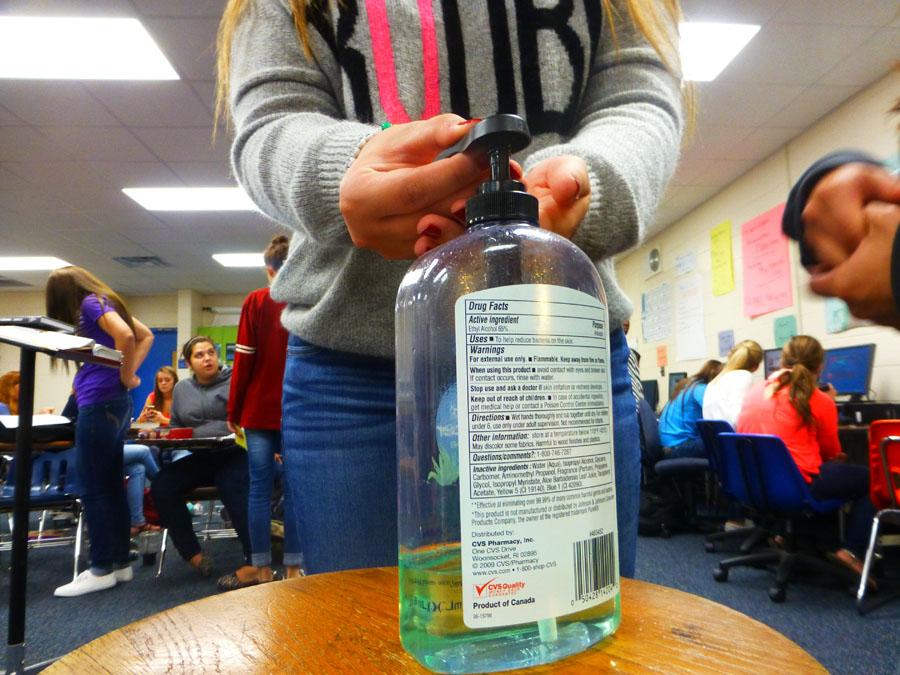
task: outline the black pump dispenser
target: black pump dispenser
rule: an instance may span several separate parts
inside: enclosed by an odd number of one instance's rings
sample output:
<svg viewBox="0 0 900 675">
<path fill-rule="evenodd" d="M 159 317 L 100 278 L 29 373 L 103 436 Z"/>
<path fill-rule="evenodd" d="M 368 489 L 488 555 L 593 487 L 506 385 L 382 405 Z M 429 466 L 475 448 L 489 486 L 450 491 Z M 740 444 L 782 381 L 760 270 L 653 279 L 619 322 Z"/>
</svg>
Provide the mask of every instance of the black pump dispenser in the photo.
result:
<svg viewBox="0 0 900 675">
<path fill-rule="evenodd" d="M 523 182 L 510 179 L 509 168 L 509 158 L 511 154 L 527 147 L 532 139 L 525 120 L 516 115 L 499 114 L 487 118 L 476 124 L 462 140 L 439 155 L 438 160 L 462 152 L 486 154 L 490 164 L 491 179 L 481 184 L 476 195 L 469 199 L 466 205 L 466 226 L 471 227 L 496 221 L 515 221 L 538 225 L 538 200 L 526 192 Z"/>
</svg>

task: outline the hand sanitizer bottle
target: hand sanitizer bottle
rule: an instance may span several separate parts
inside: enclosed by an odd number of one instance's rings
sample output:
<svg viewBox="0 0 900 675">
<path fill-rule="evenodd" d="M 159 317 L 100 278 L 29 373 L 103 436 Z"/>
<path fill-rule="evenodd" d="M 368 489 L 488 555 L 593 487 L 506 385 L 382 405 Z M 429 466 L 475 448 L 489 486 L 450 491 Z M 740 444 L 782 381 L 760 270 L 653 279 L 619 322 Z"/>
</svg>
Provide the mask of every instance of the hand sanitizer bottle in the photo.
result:
<svg viewBox="0 0 900 675">
<path fill-rule="evenodd" d="M 531 137 L 522 118 L 502 114 L 479 122 L 454 151 L 487 153 L 493 175 L 466 204 L 467 233 L 419 258 L 407 272 L 398 293 L 396 321 L 400 606 L 400 634 L 404 648 L 431 671 L 453 673 L 497 671 L 551 662 L 581 651 L 614 632 L 620 621 L 608 320 L 605 291 L 590 259 L 568 240 L 538 227 L 538 204 L 520 182 L 509 179 L 509 154 L 527 147 Z"/>
</svg>

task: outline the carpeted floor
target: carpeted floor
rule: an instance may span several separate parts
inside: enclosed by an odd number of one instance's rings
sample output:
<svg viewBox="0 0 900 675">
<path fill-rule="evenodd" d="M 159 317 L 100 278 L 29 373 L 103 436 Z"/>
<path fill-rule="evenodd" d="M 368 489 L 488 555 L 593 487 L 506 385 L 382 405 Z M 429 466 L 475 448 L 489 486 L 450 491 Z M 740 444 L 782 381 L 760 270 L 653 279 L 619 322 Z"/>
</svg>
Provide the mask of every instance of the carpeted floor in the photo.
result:
<svg viewBox="0 0 900 675">
<path fill-rule="evenodd" d="M 745 613 L 782 632 L 813 654 L 830 672 L 838 674 L 895 675 L 900 657 L 900 599 L 862 618 L 856 613 L 853 598 L 843 589 L 804 584 L 791 587 L 785 604 L 773 604 L 766 595 L 772 577 L 764 571 L 742 569 L 733 571 L 727 583 L 715 583 L 711 573 L 718 558 L 728 555 L 705 553 L 702 536 L 688 534 L 666 539 L 640 538 L 638 554 L 638 578 L 702 595 Z M 215 579 L 201 579 L 176 555 L 168 556 L 162 578 L 156 580 L 153 568 L 135 566 L 134 582 L 114 589 L 74 599 L 53 598 L 53 588 L 68 580 L 71 570 L 71 547 L 32 550 L 29 559 L 26 663 L 34 664 L 59 656 L 96 637 L 125 624 L 176 605 L 216 593 Z M 215 559 L 217 574 L 233 571 L 242 561 L 236 540 L 213 540 L 207 544 Z M 3 553 L 0 562 L 4 571 L 0 585 L 0 627 L 6 636 L 9 553 Z"/>
</svg>

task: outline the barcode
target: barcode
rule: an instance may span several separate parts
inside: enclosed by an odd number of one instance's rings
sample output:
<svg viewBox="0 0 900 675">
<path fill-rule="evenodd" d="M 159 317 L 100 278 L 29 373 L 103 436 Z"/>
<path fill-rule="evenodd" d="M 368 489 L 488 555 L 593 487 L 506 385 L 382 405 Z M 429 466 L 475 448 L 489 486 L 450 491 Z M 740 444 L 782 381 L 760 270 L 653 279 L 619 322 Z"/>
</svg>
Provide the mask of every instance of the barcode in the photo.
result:
<svg viewBox="0 0 900 675">
<path fill-rule="evenodd" d="M 599 591 L 603 588 L 615 584 L 616 572 L 615 546 L 613 541 L 614 532 L 580 541 L 574 543 L 575 600 L 579 600 L 590 593 Z"/>
</svg>

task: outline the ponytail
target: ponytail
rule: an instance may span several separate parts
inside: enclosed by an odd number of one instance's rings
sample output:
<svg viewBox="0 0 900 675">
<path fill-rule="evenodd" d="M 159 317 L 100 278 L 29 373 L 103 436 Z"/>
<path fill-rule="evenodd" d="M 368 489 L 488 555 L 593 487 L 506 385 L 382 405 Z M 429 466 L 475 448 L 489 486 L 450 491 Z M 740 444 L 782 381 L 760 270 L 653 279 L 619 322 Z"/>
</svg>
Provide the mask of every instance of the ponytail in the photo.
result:
<svg viewBox="0 0 900 675">
<path fill-rule="evenodd" d="M 824 351 L 819 341 L 810 336 L 798 335 L 791 338 L 782 348 L 782 368 L 789 369 L 777 375 L 775 392 L 787 387 L 791 404 L 800 416 L 806 426 L 813 425 L 814 421 L 810 405 L 810 400 L 816 388 L 817 382 L 817 374 L 824 360 Z"/>
</svg>

